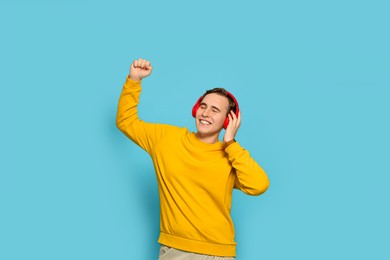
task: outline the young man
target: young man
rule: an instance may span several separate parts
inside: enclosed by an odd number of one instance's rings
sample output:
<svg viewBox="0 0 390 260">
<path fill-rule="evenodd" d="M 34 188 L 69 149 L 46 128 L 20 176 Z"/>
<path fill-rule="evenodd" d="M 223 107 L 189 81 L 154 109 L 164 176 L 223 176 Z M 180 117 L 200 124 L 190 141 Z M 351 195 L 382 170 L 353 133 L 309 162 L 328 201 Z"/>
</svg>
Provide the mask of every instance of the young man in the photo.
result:
<svg viewBox="0 0 390 260">
<path fill-rule="evenodd" d="M 238 104 L 233 95 L 223 89 L 214 89 L 206 92 L 198 101 L 192 110 L 198 132 L 194 133 L 186 129 L 168 125 L 147 123 L 138 118 L 137 107 L 141 90 L 141 80 L 152 73 L 152 67 L 149 61 L 142 59 L 133 61 L 119 100 L 117 116 L 117 127 L 134 142 L 151 155 L 156 172 L 160 201 L 160 235 L 158 241 L 161 245 L 159 260 L 168 259 L 235 259 L 236 251 L 236 244 L 234 240 L 234 228 L 230 213 L 233 188 L 239 189 L 249 195 L 259 195 L 266 191 L 269 186 L 269 180 L 265 172 L 239 143 L 234 139 L 240 125 L 241 115 L 238 108 Z M 219 141 L 220 131 L 226 127 L 222 142 Z"/>
</svg>

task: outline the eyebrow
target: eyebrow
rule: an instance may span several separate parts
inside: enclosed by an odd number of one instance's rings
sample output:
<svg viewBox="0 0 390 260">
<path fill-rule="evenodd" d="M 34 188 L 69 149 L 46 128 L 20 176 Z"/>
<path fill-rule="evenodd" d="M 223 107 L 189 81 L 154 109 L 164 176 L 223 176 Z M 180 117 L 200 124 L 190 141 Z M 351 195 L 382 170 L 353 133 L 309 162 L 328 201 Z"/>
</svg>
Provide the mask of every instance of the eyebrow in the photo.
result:
<svg viewBox="0 0 390 260">
<path fill-rule="evenodd" d="M 214 106 L 211 106 L 212 109 L 215 109 L 219 111 L 217 112 L 221 112 L 221 111 L 218 107 Z M 204 105 L 209 106 L 205 103 L 203 102 L 202 101 L 200 105 Z"/>
</svg>

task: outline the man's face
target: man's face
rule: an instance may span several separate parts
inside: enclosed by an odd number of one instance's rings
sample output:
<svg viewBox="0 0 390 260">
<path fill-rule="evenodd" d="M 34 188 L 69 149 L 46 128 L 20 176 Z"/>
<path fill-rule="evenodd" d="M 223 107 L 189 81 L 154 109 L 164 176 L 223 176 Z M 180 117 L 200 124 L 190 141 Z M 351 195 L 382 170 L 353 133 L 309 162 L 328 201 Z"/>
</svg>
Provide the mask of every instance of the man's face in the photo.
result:
<svg viewBox="0 0 390 260">
<path fill-rule="evenodd" d="M 228 112 L 229 104 L 228 98 L 219 94 L 215 93 L 210 93 L 204 97 L 202 101 L 200 106 L 196 112 L 196 126 L 199 134 L 210 136 L 216 135 L 218 137 L 220 131 L 222 130 L 224 122 Z"/>
</svg>

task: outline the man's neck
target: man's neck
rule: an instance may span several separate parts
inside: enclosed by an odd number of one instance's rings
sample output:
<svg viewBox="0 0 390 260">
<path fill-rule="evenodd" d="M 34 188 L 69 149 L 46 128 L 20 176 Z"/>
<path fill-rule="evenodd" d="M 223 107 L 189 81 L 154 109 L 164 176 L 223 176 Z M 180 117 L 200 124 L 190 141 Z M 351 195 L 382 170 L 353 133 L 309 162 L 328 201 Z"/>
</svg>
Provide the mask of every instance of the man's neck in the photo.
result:
<svg viewBox="0 0 390 260">
<path fill-rule="evenodd" d="M 214 144 L 212 143 L 217 143 L 219 140 L 219 135 L 215 135 L 209 136 L 202 135 L 198 132 L 197 131 L 196 136 L 200 141 L 201 141 L 205 143 Z"/>
</svg>

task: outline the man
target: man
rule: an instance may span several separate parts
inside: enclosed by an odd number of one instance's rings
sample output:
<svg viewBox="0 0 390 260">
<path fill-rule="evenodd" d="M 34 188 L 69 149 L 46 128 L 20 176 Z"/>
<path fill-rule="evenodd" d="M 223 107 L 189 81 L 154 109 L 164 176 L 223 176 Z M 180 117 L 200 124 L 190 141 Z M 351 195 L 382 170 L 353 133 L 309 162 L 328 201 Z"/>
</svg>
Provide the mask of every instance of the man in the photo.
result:
<svg viewBox="0 0 390 260">
<path fill-rule="evenodd" d="M 241 118 L 237 102 L 232 94 L 223 89 L 214 89 L 206 92 L 198 101 L 192 110 L 198 132 L 194 133 L 186 129 L 168 125 L 147 123 L 138 118 L 137 107 L 141 90 L 141 80 L 152 73 L 152 67 L 149 61 L 142 59 L 138 59 L 133 62 L 130 68 L 130 72 L 124 85 L 119 101 L 117 116 L 117 127 L 134 142 L 151 155 L 156 172 L 160 201 L 160 234 L 158 242 L 161 244 L 159 260 L 168 259 L 235 259 L 236 253 L 236 244 L 234 240 L 234 228 L 230 213 L 233 188 L 239 189 L 250 195 L 261 195 L 269 186 L 269 179 L 264 171 L 249 154 L 234 138 L 240 126 Z M 223 138 L 223 142 L 219 141 L 220 131 L 226 128 Z"/>
</svg>

